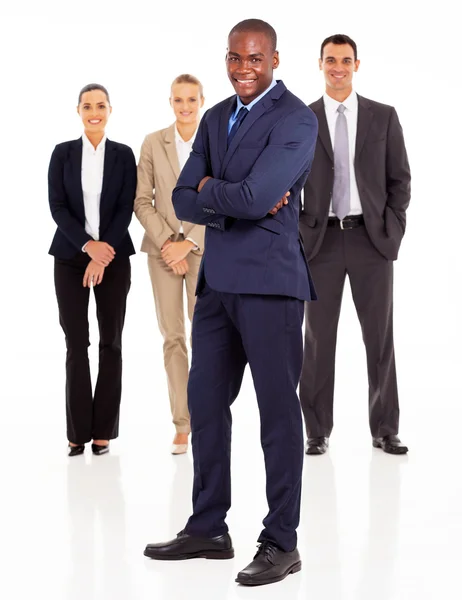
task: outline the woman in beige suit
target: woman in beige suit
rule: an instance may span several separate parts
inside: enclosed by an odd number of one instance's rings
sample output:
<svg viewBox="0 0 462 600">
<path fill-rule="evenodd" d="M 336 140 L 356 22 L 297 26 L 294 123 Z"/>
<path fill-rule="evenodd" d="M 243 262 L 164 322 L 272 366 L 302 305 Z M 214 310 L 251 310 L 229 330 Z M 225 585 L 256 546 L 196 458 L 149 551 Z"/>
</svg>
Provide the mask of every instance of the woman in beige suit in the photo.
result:
<svg viewBox="0 0 462 600">
<path fill-rule="evenodd" d="M 200 81 L 187 73 L 176 78 L 171 87 L 170 102 L 177 120 L 171 126 L 148 135 L 142 145 L 138 169 L 138 182 L 134 211 L 146 232 L 140 249 L 148 254 L 148 264 L 152 285 L 159 327 L 164 340 L 163 348 L 173 422 L 176 429 L 172 450 L 173 455 L 187 452 L 190 427 L 187 403 L 188 359 L 184 319 L 183 285 L 186 286 L 188 316 L 192 320 L 195 301 L 195 290 L 204 243 L 204 227 L 180 221 L 176 218 L 171 198 L 174 187 L 191 150 L 200 117 L 200 109 L 204 103 L 203 90 Z"/>
</svg>

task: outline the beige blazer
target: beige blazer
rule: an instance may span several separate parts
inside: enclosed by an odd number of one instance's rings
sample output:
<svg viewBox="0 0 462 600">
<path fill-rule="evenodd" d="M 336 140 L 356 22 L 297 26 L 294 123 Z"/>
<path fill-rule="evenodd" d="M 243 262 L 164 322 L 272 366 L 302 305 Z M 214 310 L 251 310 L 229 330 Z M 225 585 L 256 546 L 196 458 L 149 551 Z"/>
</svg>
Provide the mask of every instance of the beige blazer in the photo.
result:
<svg viewBox="0 0 462 600">
<path fill-rule="evenodd" d="M 174 240 L 178 237 L 181 223 L 176 217 L 172 201 L 172 193 L 180 173 L 179 163 L 176 148 L 174 124 L 169 127 L 147 135 L 142 145 L 137 174 L 137 187 L 134 211 L 145 230 L 145 234 L 141 246 L 141 251 L 151 254 L 158 254 L 161 248 L 168 238 Z M 200 249 L 192 253 L 199 255 L 203 254 L 205 230 L 204 226 L 183 222 L 184 236 L 192 238 Z"/>
</svg>

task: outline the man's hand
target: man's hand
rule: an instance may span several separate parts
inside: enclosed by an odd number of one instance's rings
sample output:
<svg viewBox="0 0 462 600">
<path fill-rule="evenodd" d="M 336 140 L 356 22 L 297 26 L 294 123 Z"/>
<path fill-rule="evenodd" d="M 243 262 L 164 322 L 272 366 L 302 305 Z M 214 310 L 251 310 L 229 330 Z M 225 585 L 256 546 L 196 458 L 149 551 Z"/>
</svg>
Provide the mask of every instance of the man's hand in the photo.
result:
<svg viewBox="0 0 462 600">
<path fill-rule="evenodd" d="M 115 253 L 114 248 L 105 242 L 91 240 L 85 246 L 85 251 L 95 262 L 104 267 L 108 266 L 110 262 L 114 259 Z"/>
<path fill-rule="evenodd" d="M 198 192 L 201 192 L 202 189 L 205 184 L 208 180 L 212 178 L 213 177 L 207 176 L 201 180 L 197 189 Z"/>
<path fill-rule="evenodd" d="M 189 270 L 189 266 L 185 258 L 176 264 L 171 267 L 174 273 L 181 276 L 185 275 Z"/>
<path fill-rule="evenodd" d="M 275 215 L 282 207 L 283 206 L 288 204 L 288 196 L 290 196 L 290 192 L 287 192 L 284 196 L 276 205 L 273 209 L 270 210 L 268 214 Z"/>
<path fill-rule="evenodd" d="M 175 266 L 186 258 L 190 252 L 195 246 L 191 241 L 187 240 L 176 242 L 172 242 L 168 244 L 163 246 L 161 253 L 162 253 L 162 257 L 166 264 L 171 267 Z"/>
<path fill-rule="evenodd" d="M 89 287 L 97 285 L 101 283 L 104 275 L 105 268 L 98 263 L 92 260 L 88 264 L 84 275 L 83 282 L 83 287 Z"/>
</svg>

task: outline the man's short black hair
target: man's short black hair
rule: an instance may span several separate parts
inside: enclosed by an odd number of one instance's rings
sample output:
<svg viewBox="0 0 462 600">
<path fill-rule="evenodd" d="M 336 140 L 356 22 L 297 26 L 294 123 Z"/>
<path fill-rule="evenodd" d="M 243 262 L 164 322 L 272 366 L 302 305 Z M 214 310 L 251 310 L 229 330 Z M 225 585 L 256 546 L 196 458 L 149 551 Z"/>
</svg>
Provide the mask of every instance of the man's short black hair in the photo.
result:
<svg viewBox="0 0 462 600">
<path fill-rule="evenodd" d="M 342 45 L 347 44 L 351 46 L 354 52 L 354 60 L 357 61 L 357 46 L 355 42 L 348 36 L 343 34 L 336 34 L 327 38 L 322 42 L 321 47 L 320 58 L 323 59 L 323 52 L 324 48 L 327 44 L 332 43 L 336 45 Z"/>
<path fill-rule="evenodd" d="M 252 32 L 264 33 L 269 39 L 271 43 L 272 52 L 276 51 L 277 45 L 277 37 L 276 33 L 274 29 L 271 25 L 264 21 L 259 19 L 248 19 L 238 23 L 238 24 L 234 26 L 230 32 L 228 38 L 235 33 Z"/>
</svg>

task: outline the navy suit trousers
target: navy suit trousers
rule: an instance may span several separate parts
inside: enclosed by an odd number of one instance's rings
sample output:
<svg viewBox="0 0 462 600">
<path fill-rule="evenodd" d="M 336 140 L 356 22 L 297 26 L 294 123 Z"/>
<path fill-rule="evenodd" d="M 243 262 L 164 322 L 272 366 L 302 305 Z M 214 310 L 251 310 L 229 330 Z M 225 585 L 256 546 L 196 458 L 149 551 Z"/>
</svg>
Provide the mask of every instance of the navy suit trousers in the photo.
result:
<svg viewBox="0 0 462 600">
<path fill-rule="evenodd" d="M 301 410 L 297 390 L 301 372 L 303 352 L 302 326 L 304 302 L 295 298 L 283 296 L 222 293 L 213 290 L 206 284 L 197 300 L 193 322 L 192 345 L 192 363 L 188 386 L 188 401 L 191 418 L 192 442 L 194 461 L 193 512 L 184 531 L 190 535 L 212 537 L 224 534 L 227 530 L 225 519 L 231 504 L 230 456 L 231 450 L 231 405 L 239 393 L 245 367 L 249 363 L 255 387 L 261 422 L 261 442 L 264 454 L 267 482 L 266 490 L 269 509 L 259 541 L 270 540 L 286 551 L 294 550 L 297 542 L 296 529 L 299 523 L 303 453 L 303 436 Z"/>
</svg>

